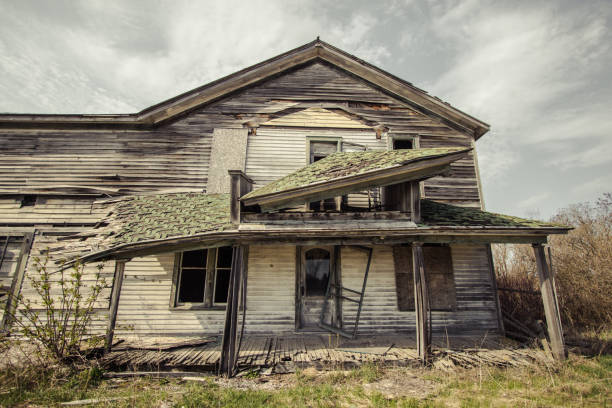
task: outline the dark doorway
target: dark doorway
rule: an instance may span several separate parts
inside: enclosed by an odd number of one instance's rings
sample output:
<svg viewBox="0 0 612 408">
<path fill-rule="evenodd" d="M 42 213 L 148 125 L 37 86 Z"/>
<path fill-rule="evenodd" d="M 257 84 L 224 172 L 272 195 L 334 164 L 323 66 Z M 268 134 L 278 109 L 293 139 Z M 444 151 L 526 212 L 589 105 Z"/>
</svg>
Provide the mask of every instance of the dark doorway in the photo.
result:
<svg viewBox="0 0 612 408">
<path fill-rule="evenodd" d="M 298 317 L 298 328 L 308 330 L 319 330 L 318 326 L 328 284 L 334 268 L 333 252 L 332 248 L 322 247 L 305 247 L 301 249 L 301 261 L 298 267 L 299 276 L 298 279 L 298 302 L 300 311 Z"/>
</svg>

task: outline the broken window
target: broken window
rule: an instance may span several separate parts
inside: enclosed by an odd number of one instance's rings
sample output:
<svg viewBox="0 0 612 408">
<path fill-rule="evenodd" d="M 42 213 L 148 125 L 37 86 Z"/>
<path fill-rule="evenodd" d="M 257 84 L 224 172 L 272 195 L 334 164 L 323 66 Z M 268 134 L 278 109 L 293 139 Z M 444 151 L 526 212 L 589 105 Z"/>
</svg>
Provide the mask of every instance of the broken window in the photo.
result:
<svg viewBox="0 0 612 408">
<path fill-rule="evenodd" d="M 413 147 L 413 143 L 412 139 L 400 139 L 394 138 L 393 141 L 393 150 L 406 149 L 412 149 Z"/>
<path fill-rule="evenodd" d="M 200 304 L 207 307 L 219 304 L 225 304 L 227 299 L 233 252 L 233 247 L 214 248 L 188 251 L 178 254 L 179 258 L 178 282 L 177 286 L 176 305 L 187 303 Z"/>
<path fill-rule="evenodd" d="M 424 267 L 431 310 L 447 311 L 456 309 L 456 292 L 453 271 L 451 250 L 450 246 L 441 244 L 423 244 Z M 412 250 L 410 246 L 394 246 L 393 250 L 398 306 L 399 311 L 415 311 L 414 296 L 414 277 L 412 257 Z"/>
<path fill-rule="evenodd" d="M 339 140 L 325 141 L 311 140 L 309 146 L 309 164 L 316 162 L 330 155 L 339 151 Z M 338 210 L 337 199 L 335 198 L 329 198 L 324 200 L 312 202 L 309 203 L 309 209 L 316 211 Z"/>
<path fill-rule="evenodd" d="M 222 247 L 217 249 L 217 256 L 215 276 L 214 304 L 226 303 L 228 293 L 233 251 L 233 247 Z"/>
<path fill-rule="evenodd" d="M 324 249 L 318 248 L 314 248 L 305 252 L 305 296 L 324 296 L 326 292 L 330 274 L 331 260 L 330 252 Z"/>
</svg>

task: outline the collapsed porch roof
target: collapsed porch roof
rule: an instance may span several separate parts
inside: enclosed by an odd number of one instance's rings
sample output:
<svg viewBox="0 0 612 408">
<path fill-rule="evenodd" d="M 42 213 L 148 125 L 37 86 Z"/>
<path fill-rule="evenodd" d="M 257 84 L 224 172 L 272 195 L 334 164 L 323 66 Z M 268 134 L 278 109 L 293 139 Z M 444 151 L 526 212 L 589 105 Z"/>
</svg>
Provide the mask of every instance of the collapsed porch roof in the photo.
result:
<svg viewBox="0 0 612 408">
<path fill-rule="evenodd" d="M 239 200 L 247 206 L 259 205 L 263 212 L 300 205 L 305 202 L 321 200 L 374 187 L 424 179 L 448 171 L 451 163 L 467 156 L 471 149 L 461 148 L 429 148 L 386 151 L 368 151 L 335 153 L 245 195 Z"/>
<path fill-rule="evenodd" d="M 107 214 L 93 229 L 68 238 L 52 249 L 55 254 L 72 261 L 89 262 L 104 259 L 115 259 L 176 251 L 199 247 L 229 245 L 236 242 L 253 243 L 266 243 L 272 240 L 297 243 L 306 241 L 325 240 L 348 244 L 358 240 L 382 244 L 402 241 L 453 242 L 470 240 L 474 242 L 545 242 L 547 234 L 567 233 L 569 227 L 445 204 L 422 199 L 422 223 L 415 225 L 389 223 L 381 230 L 381 224 L 366 225 L 347 222 L 326 227 L 325 223 L 317 226 L 302 225 L 291 228 L 277 228 L 271 225 L 265 228 L 241 230 L 230 223 L 230 197 L 225 194 L 185 193 L 173 193 L 147 196 L 134 196 L 104 201 L 97 204 L 107 209 Z"/>
</svg>

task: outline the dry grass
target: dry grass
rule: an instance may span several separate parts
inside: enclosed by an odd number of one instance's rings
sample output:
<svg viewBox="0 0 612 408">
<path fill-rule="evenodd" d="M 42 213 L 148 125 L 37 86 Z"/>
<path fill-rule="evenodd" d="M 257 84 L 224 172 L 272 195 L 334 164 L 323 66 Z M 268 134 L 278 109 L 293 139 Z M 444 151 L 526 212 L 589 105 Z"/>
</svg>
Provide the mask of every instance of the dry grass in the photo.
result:
<svg viewBox="0 0 612 408">
<path fill-rule="evenodd" d="M 584 203 L 571 206 L 558 212 L 551 221 L 575 227 L 568 235 L 555 236 L 550 239 L 552 258 L 552 264 L 556 277 L 556 282 L 563 324 L 566 332 L 582 332 L 586 330 L 597 332 L 606 332 L 612 327 L 612 251 L 612 195 L 606 194 L 595 203 Z M 499 287 L 515 289 L 522 292 L 499 291 L 502 310 L 523 322 L 544 320 L 541 295 L 526 293 L 540 290 L 532 247 L 526 245 L 502 245 L 493 247 Z"/>
<path fill-rule="evenodd" d="M 140 407 L 292 407 L 297 406 L 324 407 L 359 406 L 392 407 L 473 407 L 482 406 L 507 407 L 604 406 L 612 404 L 612 356 L 602 356 L 590 359 L 572 355 L 566 363 L 508 369 L 500 369 L 483 366 L 466 370 L 458 370 L 454 375 L 435 369 L 383 368 L 373 365 L 366 365 L 356 370 L 324 372 L 310 370 L 279 376 L 227 379 L 208 378 L 201 381 L 191 381 L 148 378 L 113 380 L 103 380 L 100 371 L 94 368 L 59 376 L 48 367 L 39 371 L 30 371 L 30 381 L 16 385 L 11 376 L 15 374 L 5 371 L 0 372 L 0 406 L 58 406 L 61 402 L 82 399 L 98 399 L 96 406 Z"/>
</svg>

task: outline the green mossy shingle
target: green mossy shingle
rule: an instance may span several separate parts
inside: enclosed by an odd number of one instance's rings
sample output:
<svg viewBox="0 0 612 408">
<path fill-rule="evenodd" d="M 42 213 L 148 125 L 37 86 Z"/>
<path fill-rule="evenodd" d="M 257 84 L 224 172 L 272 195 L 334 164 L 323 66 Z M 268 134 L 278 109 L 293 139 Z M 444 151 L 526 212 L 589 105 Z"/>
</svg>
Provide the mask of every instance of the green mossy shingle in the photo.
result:
<svg viewBox="0 0 612 408">
<path fill-rule="evenodd" d="M 343 177 L 353 176 L 371 171 L 380 170 L 413 162 L 470 150 L 465 148 L 428 148 L 426 149 L 412 149 L 384 151 L 341 152 L 332 154 L 316 162 L 306 166 L 286 176 L 246 194 L 242 199 L 253 198 L 310 185 L 314 183 L 323 182 Z"/>
<path fill-rule="evenodd" d="M 570 228 L 563 225 L 525 219 L 513 216 L 488 212 L 472 208 L 461 207 L 424 199 L 421 202 L 421 226 L 430 226 L 434 227 L 441 226 L 473 227 L 477 226 L 486 227 L 506 227 L 529 228 Z"/>
<path fill-rule="evenodd" d="M 222 231 L 230 227 L 230 199 L 229 194 L 209 194 L 190 192 L 143 196 L 126 197 L 110 204 L 109 213 L 101 227 L 97 229 L 98 246 L 110 248 L 125 244 L 218 231 Z"/>
</svg>

